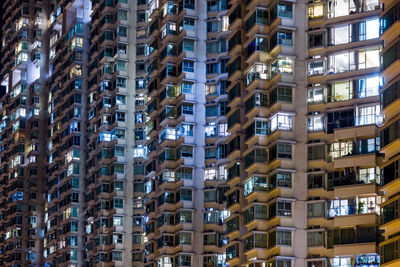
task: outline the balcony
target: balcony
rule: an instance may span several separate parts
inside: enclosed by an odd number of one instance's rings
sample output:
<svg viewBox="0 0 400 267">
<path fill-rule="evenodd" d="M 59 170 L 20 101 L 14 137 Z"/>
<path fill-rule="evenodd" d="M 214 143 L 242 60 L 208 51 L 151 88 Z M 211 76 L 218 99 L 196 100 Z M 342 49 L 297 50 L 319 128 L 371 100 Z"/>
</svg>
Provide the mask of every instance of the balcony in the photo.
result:
<svg viewBox="0 0 400 267">
<path fill-rule="evenodd" d="M 380 40 L 383 40 L 388 44 L 392 43 L 400 34 L 400 26 L 399 15 L 400 17 L 399 10 L 400 10 L 399 3 L 397 3 L 394 5 L 389 9 L 382 12 L 383 13 L 380 17 Z M 386 3 L 385 3 L 385 7 L 391 5 Z M 393 0 L 388 0 L 391 1 Z"/>
<path fill-rule="evenodd" d="M 244 252 L 248 259 L 249 258 L 266 259 L 267 257 L 266 251 L 268 246 L 267 237 L 268 236 L 266 232 L 260 232 L 254 233 L 252 232 L 242 237 L 243 238 L 244 248 Z"/>
<path fill-rule="evenodd" d="M 380 152 L 386 154 L 386 157 L 390 157 L 397 153 L 398 151 L 400 140 L 400 120 L 396 120 L 388 125 L 385 125 L 383 129 L 380 130 Z"/>
<path fill-rule="evenodd" d="M 334 139 L 338 140 L 343 139 L 360 138 L 377 136 L 378 130 L 378 128 L 376 124 L 364 124 L 366 125 L 362 125 L 355 127 L 347 127 L 335 128 L 334 131 Z M 360 120 L 362 118 L 355 118 Z"/>
<path fill-rule="evenodd" d="M 384 48 L 382 52 L 381 53 L 381 74 L 385 79 L 386 81 L 390 81 L 395 78 L 398 74 L 397 70 L 400 68 L 400 41 L 397 41 L 397 42 L 390 46 L 391 47 Z"/>
<path fill-rule="evenodd" d="M 244 196 L 247 201 L 247 203 L 250 203 L 254 201 L 261 202 L 266 202 L 268 199 L 266 192 L 268 191 L 267 177 L 263 177 L 258 175 L 256 176 L 251 177 L 245 181 L 244 186 Z"/>
<path fill-rule="evenodd" d="M 260 63 L 255 63 L 253 66 L 249 67 L 245 73 L 246 73 L 246 90 L 250 91 L 256 88 L 263 89 L 267 89 L 269 85 L 268 78 L 269 80 L 268 73 L 268 69 L 266 64 Z"/>
<path fill-rule="evenodd" d="M 269 22 L 268 15 L 268 11 L 266 10 L 258 10 L 256 9 L 251 16 L 247 19 L 246 24 L 246 35 L 250 37 L 254 35 L 255 34 L 267 34 L 269 30 L 269 25 L 268 27 Z"/>
<path fill-rule="evenodd" d="M 399 205 L 400 201 L 398 196 L 393 200 L 394 199 L 389 200 L 381 205 L 381 212 L 382 210 L 381 219 L 381 225 L 380 229 L 384 229 L 385 236 L 391 236 L 397 233 L 400 226 L 400 219 L 399 212 L 400 210 Z"/>
<path fill-rule="evenodd" d="M 334 165 L 334 168 L 340 169 L 341 168 L 358 167 L 365 166 L 374 166 L 378 165 L 378 154 L 376 153 L 371 153 L 367 154 L 359 154 L 347 155 L 339 158 L 335 158 L 333 161 Z"/>
<path fill-rule="evenodd" d="M 381 98 L 382 112 L 386 119 L 387 120 L 389 120 L 398 114 L 398 110 L 400 110 L 400 81 L 395 81 L 395 82 L 389 85 L 384 87 L 380 94 Z"/>
<path fill-rule="evenodd" d="M 267 230 L 269 226 L 268 223 L 268 206 L 265 204 L 257 203 L 253 203 L 255 204 L 248 208 L 244 211 L 244 224 L 248 230 L 253 230 L 251 229 L 257 228 L 257 230 L 263 230 L 261 229 Z"/>
<path fill-rule="evenodd" d="M 236 186 L 240 181 L 240 162 L 235 162 L 234 164 L 227 168 L 228 173 L 227 182 L 231 187 L 232 187 Z"/>
<path fill-rule="evenodd" d="M 386 267 L 394 267 L 399 266 L 400 262 L 400 257 L 398 247 L 399 249 L 400 243 L 400 237 L 398 236 L 391 239 L 385 240 L 386 241 L 380 243 L 379 245 L 380 249 L 381 262 L 381 266 Z"/>
<path fill-rule="evenodd" d="M 245 171 L 250 174 L 251 173 L 256 173 L 254 172 L 261 173 L 266 173 L 267 171 L 268 157 L 266 148 L 256 148 L 250 152 L 246 155 L 245 156 Z"/>
<path fill-rule="evenodd" d="M 229 10 L 229 15 L 228 13 L 229 19 L 229 29 L 232 30 L 233 30 L 239 27 L 242 21 L 242 17 L 241 6 L 240 4 L 238 5 L 236 5 L 235 9 L 232 10 L 234 11 Z"/>
<path fill-rule="evenodd" d="M 246 117 L 250 118 L 259 116 L 262 117 L 267 117 L 268 113 L 268 94 L 266 93 L 260 92 L 256 92 L 250 96 L 245 98 L 245 109 Z"/>
</svg>

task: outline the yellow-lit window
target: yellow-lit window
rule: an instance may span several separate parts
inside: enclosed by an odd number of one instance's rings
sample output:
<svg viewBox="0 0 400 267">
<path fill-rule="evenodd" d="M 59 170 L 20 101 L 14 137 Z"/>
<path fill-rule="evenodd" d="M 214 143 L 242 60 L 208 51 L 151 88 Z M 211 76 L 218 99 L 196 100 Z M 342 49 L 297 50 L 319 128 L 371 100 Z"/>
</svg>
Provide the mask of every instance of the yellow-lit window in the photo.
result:
<svg viewBox="0 0 400 267">
<path fill-rule="evenodd" d="M 76 40 L 76 46 L 79 47 L 83 47 L 83 38 L 79 37 L 77 37 Z"/>
<path fill-rule="evenodd" d="M 309 7 L 308 9 L 308 13 L 309 19 L 314 19 L 323 17 L 324 13 L 324 5 L 322 4 L 318 4 L 320 5 L 314 5 Z"/>
</svg>

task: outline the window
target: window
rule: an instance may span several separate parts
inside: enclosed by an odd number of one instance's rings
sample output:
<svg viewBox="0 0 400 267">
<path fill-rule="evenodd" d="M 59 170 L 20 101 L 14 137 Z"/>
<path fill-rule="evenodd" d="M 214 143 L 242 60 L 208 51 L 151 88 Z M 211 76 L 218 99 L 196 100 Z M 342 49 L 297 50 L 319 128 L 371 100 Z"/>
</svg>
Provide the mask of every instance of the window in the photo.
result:
<svg viewBox="0 0 400 267">
<path fill-rule="evenodd" d="M 340 200 L 334 200 L 330 201 L 329 206 L 328 214 L 330 218 L 332 218 L 336 216 L 343 216 L 348 215 L 355 214 L 355 201 L 352 199 L 342 199 Z"/>
<path fill-rule="evenodd" d="M 309 116 L 308 119 L 308 132 L 314 132 L 323 131 L 324 129 L 324 116 L 322 115 L 317 115 L 315 116 Z"/>
<path fill-rule="evenodd" d="M 277 231 L 276 234 L 276 244 L 278 245 L 282 245 L 291 246 L 291 231 Z"/>
<path fill-rule="evenodd" d="M 119 216 L 114 216 L 112 222 L 114 227 L 115 226 L 123 226 L 123 217 Z"/>
<path fill-rule="evenodd" d="M 112 260 L 117 261 L 122 261 L 122 257 L 123 253 L 121 252 L 113 251 L 112 254 Z"/>
<path fill-rule="evenodd" d="M 194 62 L 192 61 L 183 61 L 182 64 L 183 71 L 188 72 L 194 72 Z"/>
<path fill-rule="evenodd" d="M 291 46 L 293 45 L 293 41 L 292 32 L 287 32 L 279 31 L 277 32 L 277 36 L 278 44 L 280 45 Z"/>
<path fill-rule="evenodd" d="M 195 41 L 193 40 L 188 39 L 184 39 L 182 45 L 182 50 L 188 52 L 194 52 L 194 45 Z"/>
<path fill-rule="evenodd" d="M 245 182 L 244 189 L 244 196 L 246 196 L 254 192 L 255 191 L 267 191 L 267 178 L 265 177 L 251 177 Z"/>
<path fill-rule="evenodd" d="M 291 159 L 292 157 L 292 145 L 290 144 L 277 144 L 277 156 L 278 158 Z"/>
<path fill-rule="evenodd" d="M 281 130 L 292 130 L 292 123 L 293 115 L 289 114 L 281 113 L 277 113 L 270 118 L 270 123 L 269 121 L 270 127 L 270 131 L 271 133 L 278 129 Z"/>
<path fill-rule="evenodd" d="M 292 216 L 291 207 L 292 207 L 292 203 L 290 202 L 277 202 L 277 215 L 280 216 Z"/>
<path fill-rule="evenodd" d="M 359 50 L 358 61 L 358 68 L 361 69 L 376 67 L 379 67 L 380 63 L 379 50 L 381 49 L 377 48 L 372 48 L 367 49 L 363 49 Z"/>
<path fill-rule="evenodd" d="M 194 84 L 190 82 L 183 82 L 182 85 L 182 93 L 193 93 L 193 90 Z"/>
<path fill-rule="evenodd" d="M 324 66 L 324 60 L 316 60 L 308 62 L 307 67 L 308 65 L 308 76 L 317 75 L 325 74 L 324 73 L 325 71 Z"/>
<path fill-rule="evenodd" d="M 359 86 L 358 97 L 361 98 L 366 97 L 375 96 L 379 94 L 379 76 L 377 75 L 375 76 L 371 76 L 359 79 Z"/>
<path fill-rule="evenodd" d="M 343 52 L 331 55 L 328 58 L 328 74 L 339 73 L 344 72 L 351 71 L 356 69 L 355 56 L 355 52 L 353 51 L 346 51 L 348 52 Z"/>
<path fill-rule="evenodd" d="M 319 203 L 315 203 L 307 204 L 307 217 L 309 218 L 320 217 L 324 217 L 325 215 L 325 206 L 324 202 L 317 202 Z"/>
<path fill-rule="evenodd" d="M 356 110 L 356 126 L 366 125 L 371 124 L 381 124 L 383 120 L 383 118 L 381 114 L 380 113 L 380 106 L 378 103 L 377 105 L 369 106 L 359 106 Z"/>
<path fill-rule="evenodd" d="M 292 74 L 293 70 L 293 59 L 288 57 L 278 57 L 278 59 L 273 62 L 271 66 L 271 77 L 275 75 L 280 73 L 283 74 Z"/>
<path fill-rule="evenodd" d="M 120 146 L 115 146 L 114 150 L 114 154 L 117 156 L 124 156 L 125 152 L 125 148 Z"/>
<path fill-rule="evenodd" d="M 288 87 L 279 87 L 277 88 L 271 92 L 270 97 L 270 105 L 272 105 L 276 103 L 277 101 L 282 102 L 291 103 L 292 101 L 292 88 Z"/>
<path fill-rule="evenodd" d="M 324 160 L 325 156 L 325 145 L 313 145 L 308 147 L 308 160 Z"/>
<path fill-rule="evenodd" d="M 182 114 L 187 115 L 193 115 L 194 106 L 193 104 L 185 103 L 183 104 L 182 105 Z"/>
<path fill-rule="evenodd" d="M 360 23 L 359 26 L 359 41 L 374 39 L 379 37 L 379 20 L 377 17 L 376 19 L 368 20 Z"/>
<path fill-rule="evenodd" d="M 282 187 L 291 188 L 292 186 L 292 182 L 291 175 L 292 177 L 291 173 L 285 172 L 280 172 L 276 173 L 276 181 L 277 187 Z"/>
<path fill-rule="evenodd" d="M 123 208 L 123 199 L 119 198 L 114 198 L 113 203 L 114 203 L 113 207 L 116 208 Z"/>
<path fill-rule="evenodd" d="M 263 121 L 257 120 L 255 122 L 255 134 L 262 135 L 267 135 L 268 126 L 268 122 L 267 121 Z"/>
<path fill-rule="evenodd" d="M 319 47 L 323 47 L 325 43 L 324 40 L 324 34 L 323 32 L 319 32 L 317 33 L 310 33 L 308 36 L 308 47 L 310 48 Z"/>
<path fill-rule="evenodd" d="M 341 82 L 337 82 L 332 84 L 328 91 L 328 102 L 335 102 L 349 100 L 353 98 L 353 82 L 351 81 L 345 81 Z"/>
<path fill-rule="evenodd" d="M 220 31 L 219 30 L 219 21 L 207 21 L 207 25 L 206 23 L 207 28 L 205 29 L 207 29 L 207 33 L 216 32 Z"/>
<path fill-rule="evenodd" d="M 317 5 L 309 6 L 308 9 L 308 19 L 311 20 L 316 19 L 323 18 L 324 14 L 324 6 L 323 4 L 319 4 Z"/>
<path fill-rule="evenodd" d="M 187 9 L 195 9 L 195 0 L 184 0 L 183 3 L 183 7 Z"/>
<path fill-rule="evenodd" d="M 324 97 L 324 88 L 313 88 L 308 90 L 307 102 L 310 103 L 318 103 L 323 102 L 325 98 Z"/>
<path fill-rule="evenodd" d="M 118 77 L 116 79 L 116 87 L 125 88 L 126 88 L 126 80 L 127 80 L 126 78 Z"/>
<path fill-rule="evenodd" d="M 324 242 L 325 232 L 318 231 L 316 232 L 308 232 L 307 235 L 307 245 L 308 247 L 319 246 L 323 246 L 324 244 Z"/>
<path fill-rule="evenodd" d="M 178 242 L 176 243 L 181 244 L 190 244 L 188 245 L 192 244 L 192 234 L 190 233 L 186 233 L 182 232 L 184 233 L 178 233 L 176 238 Z"/>
<path fill-rule="evenodd" d="M 258 64 L 254 64 L 249 70 L 246 75 L 246 85 L 248 85 L 252 83 L 255 79 L 260 79 L 264 80 L 268 79 L 268 76 L 267 65 L 259 63 Z"/>
<path fill-rule="evenodd" d="M 354 145 L 353 141 L 344 141 L 340 142 L 337 142 L 329 144 L 328 145 L 328 162 L 332 162 L 333 159 L 341 157 L 348 155 L 352 155 L 353 151 L 353 147 Z"/>
<path fill-rule="evenodd" d="M 210 64 L 206 64 L 206 73 L 207 75 L 212 74 L 218 74 L 218 63 L 208 63 Z"/>
<path fill-rule="evenodd" d="M 359 178 L 360 182 L 368 183 L 377 182 L 379 177 L 379 168 L 371 167 L 373 168 L 364 168 L 359 170 Z"/>
<path fill-rule="evenodd" d="M 193 146 L 182 146 L 181 149 L 181 157 L 188 158 L 192 158 L 193 156 Z"/>
<path fill-rule="evenodd" d="M 340 25 L 329 29 L 330 34 L 329 39 L 329 44 L 332 45 L 336 45 L 348 43 L 352 41 L 353 25 L 349 24 L 345 24 L 347 25 Z"/>
<path fill-rule="evenodd" d="M 121 21 L 126 21 L 128 18 L 128 12 L 127 10 L 123 10 L 119 9 L 118 12 L 118 19 L 123 20 Z"/>
<path fill-rule="evenodd" d="M 206 52 L 207 54 L 212 53 L 218 53 L 219 51 L 219 43 L 218 41 L 216 42 L 212 42 L 206 43 Z"/>
<path fill-rule="evenodd" d="M 280 3 L 276 6 L 277 10 L 277 15 L 278 17 L 287 18 L 293 18 L 293 8 L 292 4 L 286 4 Z"/>
<path fill-rule="evenodd" d="M 186 30 L 195 31 L 195 21 L 194 19 L 184 18 L 183 23 L 183 29 Z"/>
<path fill-rule="evenodd" d="M 214 169 L 205 169 L 204 174 L 204 179 L 207 180 L 216 180 L 217 174 L 217 170 L 213 168 Z"/>
<path fill-rule="evenodd" d="M 124 189 L 124 182 L 122 181 L 115 181 L 113 185 L 114 185 L 114 190 L 117 191 L 123 191 Z"/>
</svg>

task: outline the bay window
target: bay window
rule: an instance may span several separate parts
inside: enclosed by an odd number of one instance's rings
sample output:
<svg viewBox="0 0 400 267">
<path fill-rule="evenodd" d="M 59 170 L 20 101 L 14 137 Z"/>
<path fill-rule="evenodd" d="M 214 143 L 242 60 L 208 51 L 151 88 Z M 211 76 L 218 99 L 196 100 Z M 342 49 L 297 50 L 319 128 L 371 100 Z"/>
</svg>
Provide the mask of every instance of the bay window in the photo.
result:
<svg viewBox="0 0 400 267">
<path fill-rule="evenodd" d="M 265 64 L 260 63 L 256 63 L 251 67 L 250 68 L 246 74 L 246 85 L 248 85 L 252 83 L 255 79 L 260 79 L 264 80 L 268 79 L 267 65 Z"/>
<path fill-rule="evenodd" d="M 282 74 L 280 73 L 288 74 L 292 74 L 293 72 L 293 59 L 288 57 L 280 56 L 272 63 L 271 68 L 271 77 L 277 74 Z"/>
<path fill-rule="evenodd" d="M 245 196 L 249 195 L 255 191 L 267 191 L 267 178 L 265 177 L 251 177 L 245 182 L 244 189 L 244 196 Z"/>
<path fill-rule="evenodd" d="M 270 133 L 271 133 L 278 129 L 281 130 L 287 130 L 291 131 L 292 130 L 292 126 L 293 114 L 278 112 L 271 117 L 269 121 L 270 129 Z"/>
</svg>

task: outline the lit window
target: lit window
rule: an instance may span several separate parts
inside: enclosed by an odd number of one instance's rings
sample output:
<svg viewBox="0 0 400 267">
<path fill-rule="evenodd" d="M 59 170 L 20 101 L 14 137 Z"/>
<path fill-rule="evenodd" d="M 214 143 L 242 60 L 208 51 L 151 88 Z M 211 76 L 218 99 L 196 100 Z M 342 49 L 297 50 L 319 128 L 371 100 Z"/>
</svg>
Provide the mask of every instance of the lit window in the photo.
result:
<svg viewBox="0 0 400 267">
<path fill-rule="evenodd" d="M 308 131 L 311 132 L 323 131 L 324 129 L 324 119 L 323 115 L 316 115 L 318 116 L 313 116 L 308 118 Z"/>
<path fill-rule="evenodd" d="M 324 88 L 315 88 L 308 90 L 308 95 L 307 102 L 310 103 L 319 103 L 324 101 Z"/>
<path fill-rule="evenodd" d="M 353 98 L 353 82 L 351 81 L 345 81 L 341 82 L 337 82 L 331 85 L 328 96 L 328 102 L 335 102 L 349 100 Z"/>
<path fill-rule="evenodd" d="M 308 19 L 313 20 L 311 19 L 315 19 L 322 18 L 324 15 L 324 6 L 323 4 L 319 4 L 317 5 L 309 6 L 308 11 Z"/>
<path fill-rule="evenodd" d="M 293 70 L 293 59 L 288 57 L 278 57 L 278 59 L 273 62 L 271 66 L 271 76 L 273 76 L 276 74 L 283 73 L 288 74 L 292 74 Z"/>
<path fill-rule="evenodd" d="M 379 83 L 380 83 L 378 74 L 377 76 L 372 76 L 359 79 L 359 89 L 358 96 L 359 98 L 375 96 L 379 94 Z"/>
<path fill-rule="evenodd" d="M 356 69 L 355 56 L 355 52 L 353 51 L 349 51 L 347 52 L 343 52 L 328 56 L 328 72 L 329 74 L 338 73 L 355 70 Z"/>
<path fill-rule="evenodd" d="M 376 18 L 376 19 L 364 21 L 359 24 L 359 41 L 374 39 L 379 37 L 379 27 L 380 27 L 378 18 Z"/>
<path fill-rule="evenodd" d="M 292 130 L 292 123 L 293 115 L 291 114 L 281 113 L 277 113 L 270 118 L 270 131 L 271 133 L 278 129 L 281 130 Z"/>
<path fill-rule="evenodd" d="M 376 67 L 379 67 L 380 62 L 380 58 L 379 53 L 380 53 L 379 48 L 374 48 L 372 49 L 365 49 L 359 50 L 358 61 L 358 68 L 361 69 Z"/>
</svg>

